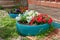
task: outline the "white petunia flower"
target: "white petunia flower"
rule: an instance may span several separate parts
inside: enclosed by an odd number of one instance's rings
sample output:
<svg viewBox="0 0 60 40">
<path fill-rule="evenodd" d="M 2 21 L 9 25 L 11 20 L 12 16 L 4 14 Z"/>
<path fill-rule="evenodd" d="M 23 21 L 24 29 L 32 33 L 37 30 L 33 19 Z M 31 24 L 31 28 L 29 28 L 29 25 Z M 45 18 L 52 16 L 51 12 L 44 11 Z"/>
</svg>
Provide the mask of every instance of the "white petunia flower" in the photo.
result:
<svg viewBox="0 0 60 40">
<path fill-rule="evenodd" d="M 28 12 L 28 10 L 25 11 Z"/>
<path fill-rule="evenodd" d="M 21 15 L 22 14 L 17 15 L 20 17 Z"/>
<path fill-rule="evenodd" d="M 32 17 L 36 16 L 34 15 L 36 14 L 32 14 Z"/>
<path fill-rule="evenodd" d="M 28 10 L 26 10 L 26 13 L 25 11 L 24 16 L 28 15 Z"/>
<path fill-rule="evenodd" d="M 34 10 L 32 10 L 27 13 L 31 16 L 34 12 Z"/>
<path fill-rule="evenodd" d="M 26 19 L 32 19 L 32 16 L 27 16 Z"/>
<path fill-rule="evenodd" d="M 31 20 L 27 20 L 27 21 L 29 24 Z"/>
<path fill-rule="evenodd" d="M 28 23 L 31 21 L 32 17 L 33 16 L 30 16 L 26 17 Z"/>
<path fill-rule="evenodd" d="M 36 10 L 35 14 L 38 15 L 39 14 Z"/>
<path fill-rule="evenodd" d="M 16 20 L 18 21 L 22 19 L 21 17 L 25 16 L 28 23 L 31 23 L 29 22 L 33 19 L 31 18 L 39 14 L 37 13 L 39 12 L 32 10 L 28 11 L 30 10 L 26 10 L 26 13 L 25 11 L 23 15 L 19 14 L 17 18 L 16 16 Z"/>
<path fill-rule="evenodd" d="M 18 22 L 21 18 L 22 17 L 16 17 L 16 19 Z"/>
</svg>

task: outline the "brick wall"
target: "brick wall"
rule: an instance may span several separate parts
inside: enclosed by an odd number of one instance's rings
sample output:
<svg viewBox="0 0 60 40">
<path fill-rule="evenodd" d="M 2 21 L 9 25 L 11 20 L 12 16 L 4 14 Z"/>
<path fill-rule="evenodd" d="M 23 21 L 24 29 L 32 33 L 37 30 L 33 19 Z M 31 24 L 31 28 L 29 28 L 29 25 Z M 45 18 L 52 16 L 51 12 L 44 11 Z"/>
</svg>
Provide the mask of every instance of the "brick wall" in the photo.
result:
<svg viewBox="0 0 60 40">
<path fill-rule="evenodd" d="M 42 6 L 54 7 L 59 8 L 60 8 L 60 0 L 28 0 L 28 4 L 33 4 L 37 6 L 43 5 Z"/>
<path fill-rule="evenodd" d="M 6 8 L 15 6 L 16 2 L 13 0 L 0 0 L 0 6 L 6 7 Z"/>
<path fill-rule="evenodd" d="M 15 0 L 17 4 L 20 4 L 22 6 L 28 6 L 28 0 Z"/>
</svg>

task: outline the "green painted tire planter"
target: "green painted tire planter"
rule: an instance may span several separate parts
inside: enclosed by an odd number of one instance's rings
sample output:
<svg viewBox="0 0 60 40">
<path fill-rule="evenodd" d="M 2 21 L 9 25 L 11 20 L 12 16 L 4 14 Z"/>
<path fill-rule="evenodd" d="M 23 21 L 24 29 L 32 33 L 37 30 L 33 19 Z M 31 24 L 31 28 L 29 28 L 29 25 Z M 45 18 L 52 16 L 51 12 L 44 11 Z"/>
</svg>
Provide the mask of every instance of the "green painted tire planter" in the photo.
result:
<svg viewBox="0 0 60 40">
<path fill-rule="evenodd" d="M 26 36 L 31 35 L 29 36 L 34 36 L 38 34 L 42 34 L 40 33 L 43 32 L 47 30 L 48 28 L 49 30 L 49 24 L 37 25 L 33 26 L 35 25 L 31 25 L 19 24 L 17 21 L 16 23 L 16 27 L 19 34 Z"/>
<path fill-rule="evenodd" d="M 16 18 L 19 14 L 9 13 L 9 16 L 12 18 Z"/>
</svg>

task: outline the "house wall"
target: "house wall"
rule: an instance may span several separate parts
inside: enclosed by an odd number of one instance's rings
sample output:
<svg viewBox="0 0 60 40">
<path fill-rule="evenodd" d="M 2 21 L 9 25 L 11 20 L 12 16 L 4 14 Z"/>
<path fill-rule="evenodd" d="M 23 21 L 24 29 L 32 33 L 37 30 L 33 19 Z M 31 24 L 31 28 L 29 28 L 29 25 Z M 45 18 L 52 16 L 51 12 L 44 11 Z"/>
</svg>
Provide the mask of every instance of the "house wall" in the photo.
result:
<svg viewBox="0 0 60 40">
<path fill-rule="evenodd" d="M 28 4 L 33 4 L 37 6 L 42 6 L 40 5 L 45 6 L 51 7 L 60 8 L 60 0 L 28 0 Z"/>
</svg>

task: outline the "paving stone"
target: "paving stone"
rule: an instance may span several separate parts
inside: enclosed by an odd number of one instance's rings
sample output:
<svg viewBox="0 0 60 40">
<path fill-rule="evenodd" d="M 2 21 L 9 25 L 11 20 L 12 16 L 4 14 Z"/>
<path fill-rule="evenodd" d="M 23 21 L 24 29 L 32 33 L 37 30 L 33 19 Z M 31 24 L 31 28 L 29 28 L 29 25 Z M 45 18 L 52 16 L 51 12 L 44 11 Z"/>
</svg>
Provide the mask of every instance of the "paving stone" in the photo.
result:
<svg viewBox="0 0 60 40">
<path fill-rule="evenodd" d="M 5 40 L 1 38 L 0 38 L 0 40 Z"/>
<path fill-rule="evenodd" d="M 41 13 L 49 14 L 50 16 L 54 17 L 59 20 L 60 20 L 60 9 L 56 8 L 47 7 L 43 6 L 37 6 L 35 5 L 34 9 Z M 32 5 L 30 7 L 34 7 Z M 29 8 L 31 9 L 33 8 Z"/>
</svg>

